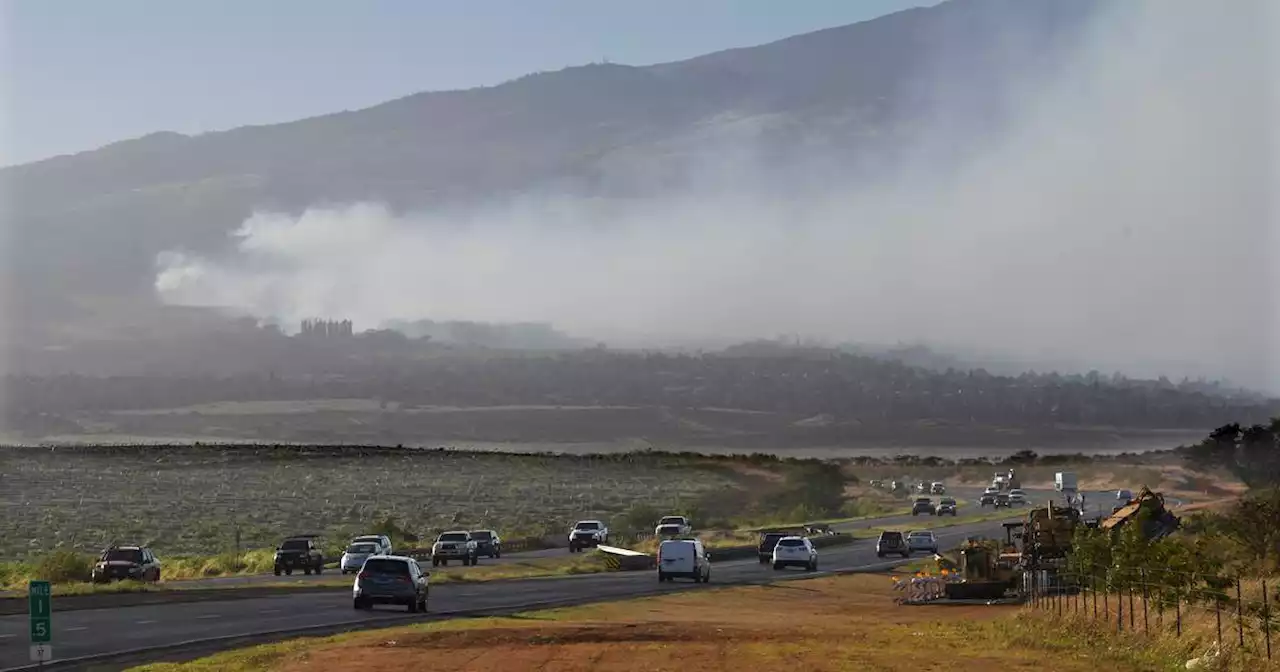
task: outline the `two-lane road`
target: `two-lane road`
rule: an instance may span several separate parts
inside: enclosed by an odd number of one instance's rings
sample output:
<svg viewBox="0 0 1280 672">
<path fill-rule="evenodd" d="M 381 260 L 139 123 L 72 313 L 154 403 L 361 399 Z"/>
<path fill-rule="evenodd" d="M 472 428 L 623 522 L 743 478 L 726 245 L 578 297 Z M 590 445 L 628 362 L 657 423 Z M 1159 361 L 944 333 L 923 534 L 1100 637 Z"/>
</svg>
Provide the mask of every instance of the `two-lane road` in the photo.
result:
<svg viewBox="0 0 1280 672">
<path fill-rule="evenodd" d="M 481 609 L 524 609 L 567 603 L 582 603 L 705 588 L 693 583 L 658 583 L 653 572 L 628 572 L 516 581 L 446 584 L 432 588 L 428 616 L 414 616 L 393 608 L 380 608 L 369 613 L 353 610 L 348 589 L 261 598 L 194 603 L 180 603 L 58 613 L 54 599 L 53 647 L 59 659 L 124 652 L 133 650 L 182 644 L 196 645 L 199 640 L 252 635 L 323 626 L 341 626 L 352 629 L 379 626 L 447 616 L 452 612 Z M 819 576 L 841 570 L 884 570 L 903 560 L 876 558 L 873 541 L 866 540 L 820 550 L 820 571 L 814 574 L 797 571 L 778 572 L 751 559 L 714 563 L 711 585 L 758 583 L 803 576 Z M 0 669 L 26 665 L 28 651 L 26 615 L 0 617 Z M 973 535 L 1002 536 L 999 522 L 968 523 L 938 530 L 939 540 L 948 548 Z"/>
</svg>

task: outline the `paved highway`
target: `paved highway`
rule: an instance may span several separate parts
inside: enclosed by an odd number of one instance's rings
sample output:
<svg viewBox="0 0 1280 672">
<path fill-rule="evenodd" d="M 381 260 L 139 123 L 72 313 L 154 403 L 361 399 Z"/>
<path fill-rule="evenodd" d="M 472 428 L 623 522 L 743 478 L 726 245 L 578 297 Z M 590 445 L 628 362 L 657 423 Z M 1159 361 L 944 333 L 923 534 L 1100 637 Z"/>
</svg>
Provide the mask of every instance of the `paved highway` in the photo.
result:
<svg viewBox="0 0 1280 672">
<path fill-rule="evenodd" d="M 510 608 L 534 608 L 567 602 L 579 603 L 706 588 L 702 585 L 685 582 L 659 583 L 652 571 L 586 575 L 558 578 L 466 584 L 443 584 L 432 589 L 428 615 L 415 617 L 393 607 L 380 607 L 370 613 L 353 610 L 348 589 L 251 599 L 154 605 L 58 613 L 54 599 L 53 647 L 58 659 L 63 659 L 182 644 L 195 647 L 200 640 L 260 634 L 322 626 L 341 626 L 351 629 L 380 626 L 443 617 L 462 610 Z M 824 575 L 839 570 L 884 570 L 903 561 L 899 559 L 882 560 L 875 557 L 874 541 L 866 540 L 820 550 L 820 571 L 811 575 L 800 571 L 777 572 L 750 559 L 715 563 L 713 554 L 712 586 L 775 581 L 781 578 Z M 26 665 L 28 652 L 26 615 L 0 617 L 0 670 Z M 939 540 L 950 548 L 972 535 L 1003 536 L 999 523 L 983 522 L 938 529 Z M 862 521 L 879 525 L 883 521 Z"/>
<path fill-rule="evenodd" d="M 166 586 L 178 588 L 272 584 L 281 583 L 308 583 L 326 579 L 332 581 L 335 576 L 342 576 L 337 569 L 327 569 L 322 575 L 307 575 L 297 572 L 290 576 L 277 577 L 272 574 L 266 574 L 173 581 L 165 581 Z M 900 515 L 882 517 L 833 525 L 833 529 L 845 532 L 872 527 L 930 528 L 932 518 Z M 569 554 L 567 548 L 557 548 L 506 554 L 500 559 L 481 558 L 479 566 L 527 561 L 531 559 L 565 556 Z M 973 487 L 958 487 L 949 490 L 948 495 L 969 502 L 961 509 L 961 518 L 965 513 L 980 511 L 977 502 L 983 488 Z M 1100 513 L 1109 514 L 1114 504 L 1114 491 L 1101 492 L 1088 492 L 1086 499 L 1091 514 Z M 1061 501 L 1060 496 L 1052 490 L 1027 489 L 1030 505 L 1041 505 L 1047 500 Z M 456 563 L 451 563 L 449 570 L 463 568 Z M 1014 509 L 1016 515 L 1023 512 L 1026 508 Z M 935 500 L 941 496 L 931 495 Z"/>
</svg>

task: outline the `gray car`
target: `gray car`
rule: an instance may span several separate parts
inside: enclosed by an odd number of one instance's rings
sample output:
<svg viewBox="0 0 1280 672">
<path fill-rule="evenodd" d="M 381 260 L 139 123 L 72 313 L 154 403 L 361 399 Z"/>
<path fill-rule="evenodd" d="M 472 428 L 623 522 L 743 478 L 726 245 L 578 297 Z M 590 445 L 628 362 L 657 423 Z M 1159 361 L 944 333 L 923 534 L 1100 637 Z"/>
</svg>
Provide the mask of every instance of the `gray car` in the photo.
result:
<svg viewBox="0 0 1280 672">
<path fill-rule="evenodd" d="M 427 611 L 429 573 L 423 570 L 414 559 L 401 556 L 375 556 L 366 560 L 353 585 L 353 607 L 358 610 L 366 610 L 377 604 L 394 604 L 405 605 L 410 613 Z"/>
<path fill-rule="evenodd" d="M 934 534 L 930 531 L 919 530 L 910 532 L 907 537 L 907 543 L 909 552 L 913 553 L 918 551 L 929 552 L 934 554 L 938 554 L 938 542 Z"/>
<path fill-rule="evenodd" d="M 369 557 L 382 554 L 378 544 L 371 542 L 354 542 L 346 549 L 341 558 L 340 565 L 341 574 L 353 574 L 358 572 Z"/>
</svg>

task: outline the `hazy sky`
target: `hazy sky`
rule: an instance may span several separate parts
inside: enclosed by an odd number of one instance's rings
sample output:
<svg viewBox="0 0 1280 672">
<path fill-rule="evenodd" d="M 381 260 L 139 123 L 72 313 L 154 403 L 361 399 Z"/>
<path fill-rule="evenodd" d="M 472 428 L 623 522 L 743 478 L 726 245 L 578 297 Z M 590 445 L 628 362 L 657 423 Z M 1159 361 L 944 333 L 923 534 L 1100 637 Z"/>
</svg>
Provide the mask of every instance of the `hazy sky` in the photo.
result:
<svg viewBox="0 0 1280 672">
<path fill-rule="evenodd" d="M 631 0 L 475 0 L 467 3 L 438 0 L 223 0 L 199 2 L 163 0 L 0 0 L 0 73 L 7 140 L 0 166 L 93 148 L 162 129 L 190 133 L 281 121 L 367 106 L 415 92 L 489 85 L 532 72 L 602 60 L 638 65 L 680 59 L 726 48 L 754 45 L 813 30 L 856 22 L 909 7 L 937 4 L 937 0 L 807 0 L 790 4 L 775 0 Z"/>
</svg>

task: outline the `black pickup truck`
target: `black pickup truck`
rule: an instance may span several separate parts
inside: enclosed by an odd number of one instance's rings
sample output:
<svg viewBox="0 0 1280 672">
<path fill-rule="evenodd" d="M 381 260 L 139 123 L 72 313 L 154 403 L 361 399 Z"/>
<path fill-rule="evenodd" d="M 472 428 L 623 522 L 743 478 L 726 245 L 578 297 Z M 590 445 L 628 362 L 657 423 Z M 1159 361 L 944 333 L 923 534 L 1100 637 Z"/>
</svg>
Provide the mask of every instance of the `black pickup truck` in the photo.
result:
<svg viewBox="0 0 1280 672">
<path fill-rule="evenodd" d="M 318 574 L 322 573 L 324 560 L 319 541 L 316 535 L 300 535 L 285 539 L 276 550 L 274 560 L 274 575 L 279 576 L 282 572 L 287 575 L 291 575 L 295 569 L 302 569 L 307 576 L 313 573 Z"/>
</svg>

